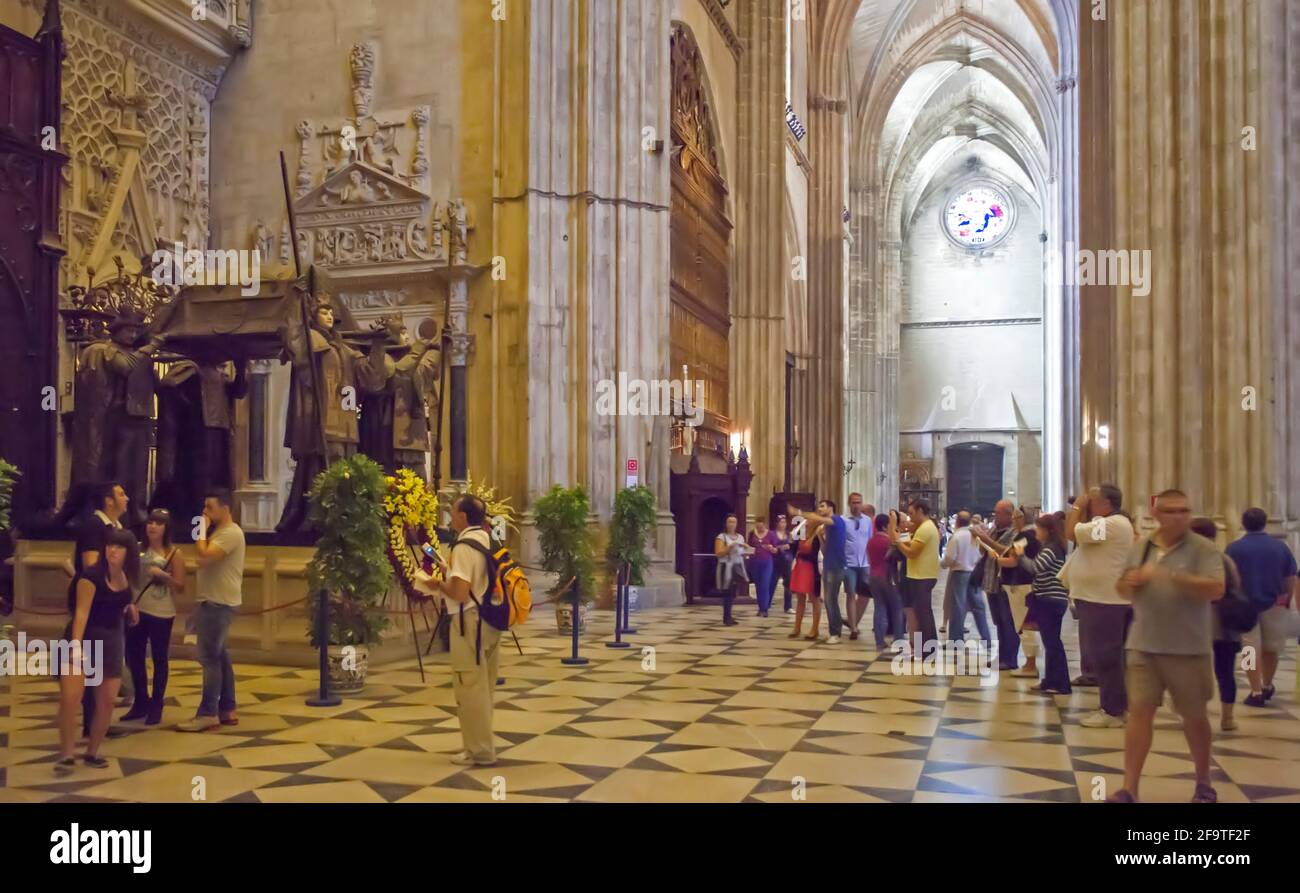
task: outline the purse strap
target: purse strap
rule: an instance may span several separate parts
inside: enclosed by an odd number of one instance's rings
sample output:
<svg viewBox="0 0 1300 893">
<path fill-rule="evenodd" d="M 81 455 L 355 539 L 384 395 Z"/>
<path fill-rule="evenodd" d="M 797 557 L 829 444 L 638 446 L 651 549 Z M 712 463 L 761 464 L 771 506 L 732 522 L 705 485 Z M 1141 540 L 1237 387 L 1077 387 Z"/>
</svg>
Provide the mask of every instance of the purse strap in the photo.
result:
<svg viewBox="0 0 1300 893">
<path fill-rule="evenodd" d="M 152 579 L 141 590 L 133 602 L 134 605 L 138 605 L 147 591 L 156 584 L 156 580 Z M 175 556 L 178 548 L 173 546 L 172 550 L 165 559 L 164 567 L 168 567 Z"/>
</svg>

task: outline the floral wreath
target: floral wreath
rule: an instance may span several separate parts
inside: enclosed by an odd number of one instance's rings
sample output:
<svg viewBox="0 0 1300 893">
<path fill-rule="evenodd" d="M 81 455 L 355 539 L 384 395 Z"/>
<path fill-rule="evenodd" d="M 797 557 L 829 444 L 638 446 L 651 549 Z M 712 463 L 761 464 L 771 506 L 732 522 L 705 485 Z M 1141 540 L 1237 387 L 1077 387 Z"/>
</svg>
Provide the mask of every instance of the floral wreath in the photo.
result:
<svg viewBox="0 0 1300 893">
<path fill-rule="evenodd" d="M 415 601 L 429 601 L 433 596 L 415 587 L 417 571 L 422 570 L 437 579 L 442 579 L 442 563 L 449 560 L 450 548 L 439 541 L 436 534 L 440 511 L 450 511 L 452 495 L 444 494 L 442 502 L 421 478 L 409 469 L 401 468 L 393 475 L 385 478 L 388 490 L 384 500 L 384 508 L 388 521 L 386 552 L 398 581 L 407 597 Z M 495 489 L 482 481 L 475 483 L 469 475 L 461 493 L 478 497 L 485 505 L 490 538 L 498 542 L 503 541 L 508 530 L 517 530 L 513 509 L 508 498 L 498 499 Z M 424 552 L 424 546 L 430 546 L 442 561 L 436 562 Z"/>
<path fill-rule="evenodd" d="M 423 547 L 430 545 L 445 559 L 445 548 L 437 540 L 438 499 L 421 478 L 409 469 L 401 468 L 394 475 L 385 477 L 388 490 L 384 500 L 384 508 L 388 522 L 386 552 L 402 590 L 408 598 L 417 601 L 431 600 L 432 596 L 416 588 L 415 583 L 418 569 L 439 578 L 442 574 L 441 566 L 423 553 Z M 418 563 L 414 549 L 420 550 Z"/>
<path fill-rule="evenodd" d="M 490 486 L 485 482 L 473 483 L 472 476 L 467 473 L 467 479 L 461 494 L 473 496 L 481 500 L 485 505 L 486 525 L 492 543 L 504 542 L 508 530 L 517 530 L 514 514 L 509 498 L 499 499 L 496 495 L 495 488 Z M 450 504 L 443 507 L 450 511 Z"/>
</svg>

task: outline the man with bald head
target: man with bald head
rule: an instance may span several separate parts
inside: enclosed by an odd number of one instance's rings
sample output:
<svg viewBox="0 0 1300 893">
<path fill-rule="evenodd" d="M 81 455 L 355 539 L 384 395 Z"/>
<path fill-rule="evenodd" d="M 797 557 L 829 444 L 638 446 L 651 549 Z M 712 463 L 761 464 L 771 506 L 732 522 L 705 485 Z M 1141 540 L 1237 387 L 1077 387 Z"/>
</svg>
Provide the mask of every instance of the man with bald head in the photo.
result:
<svg viewBox="0 0 1300 893">
<path fill-rule="evenodd" d="M 1007 576 L 999 562 L 986 551 L 975 570 L 975 578 L 979 580 L 988 598 L 989 609 L 996 627 L 999 646 L 999 669 L 1005 671 L 1016 670 L 1019 664 L 1020 638 L 1011 608 L 1010 598 L 1006 588 Z M 973 536 L 1000 555 L 1008 554 L 1019 534 L 1013 523 L 1015 509 L 1011 500 L 1001 499 L 995 505 L 993 515 L 993 530 L 991 534 L 973 526 L 971 528 Z"/>
</svg>

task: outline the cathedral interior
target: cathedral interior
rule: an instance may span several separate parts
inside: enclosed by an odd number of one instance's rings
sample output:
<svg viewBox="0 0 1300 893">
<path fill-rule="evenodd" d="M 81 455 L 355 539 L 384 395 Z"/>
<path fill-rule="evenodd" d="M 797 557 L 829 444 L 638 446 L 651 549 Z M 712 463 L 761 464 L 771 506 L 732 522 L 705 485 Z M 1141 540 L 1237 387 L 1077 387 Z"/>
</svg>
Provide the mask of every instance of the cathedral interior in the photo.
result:
<svg viewBox="0 0 1300 893">
<path fill-rule="evenodd" d="M 51 776 L 60 748 L 58 682 L 0 672 L 0 803 L 190 802 L 192 776 L 205 775 L 209 801 L 484 803 L 504 776 L 513 802 L 789 802 L 796 777 L 811 802 L 1091 802 L 1124 784 L 1125 728 L 1081 724 L 1101 708 L 1097 687 L 1042 693 L 1025 678 L 908 674 L 868 633 L 880 601 L 863 610 L 861 640 L 794 639 L 780 602 L 760 611 L 747 584 L 725 626 L 714 542 L 734 514 L 741 534 L 829 498 L 844 513 L 852 493 L 880 513 L 925 501 L 937 519 L 1011 503 L 1028 518 L 1065 511 L 1092 487 L 1117 485 L 1137 535 L 1157 531 L 1157 495 L 1177 488 L 1225 547 L 1245 534 L 1243 510 L 1262 507 L 1269 537 L 1300 551 L 1300 3 L 1263 0 L 0 0 L 0 458 L 17 470 L 5 525 L 9 604 L 0 640 L 59 636 L 67 621 L 69 516 L 93 484 L 115 479 L 129 499 L 122 527 L 166 507 L 191 581 L 176 610 L 191 612 L 199 573 L 192 530 L 213 487 L 226 488 L 247 542 L 240 608 L 229 627 L 241 722 L 196 736 L 174 729 L 199 706 L 205 681 L 194 644 L 178 619 L 162 722 L 103 742 L 107 767 Z M 446 641 L 396 585 L 381 604 L 392 622 L 371 644 L 365 686 L 329 708 L 304 703 L 318 687 L 317 650 L 309 641 L 314 483 L 334 462 L 359 456 L 412 473 L 438 497 L 478 487 L 511 513 L 507 544 L 539 599 L 530 621 L 504 640 L 493 718 L 497 766 L 454 765 L 462 728 Z M 1295 600 L 1270 702 L 1239 707 L 1230 732 L 1213 697 L 1211 774 L 1220 803 L 1300 802 Z M 590 612 L 552 617 L 540 594 L 568 590 L 551 562 L 545 496 L 579 491 L 598 561 Z M 1143 800 L 1186 802 L 1196 774 L 1178 713 L 1162 705 L 1143 773 Z M 626 490 L 649 494 L 632 625 L 620 620 L 621 577 L 603 561 Z M 1073 676 L 1081 658 L 1076 618 L 1067 611 L 1062 636 Z"/>
</svg>

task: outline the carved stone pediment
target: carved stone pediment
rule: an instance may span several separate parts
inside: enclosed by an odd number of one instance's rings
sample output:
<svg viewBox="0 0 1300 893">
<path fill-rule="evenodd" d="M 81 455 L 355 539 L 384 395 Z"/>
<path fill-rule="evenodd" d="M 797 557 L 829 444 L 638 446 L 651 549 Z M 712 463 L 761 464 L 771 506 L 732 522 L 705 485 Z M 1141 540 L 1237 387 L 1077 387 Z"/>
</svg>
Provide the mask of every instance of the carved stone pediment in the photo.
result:
<svg viewBox="0 0 1300 893">
<path fill-rule="evenodd" d="M 295 202 L 295 210 L 303 226 L 311 226 L 373 220 L 390 220 L 414 218 L 428 212 L 429 196 L 392 175 L 360 161 L 352 161 L 330 174 L 323 182 Z"/>
</svg>

